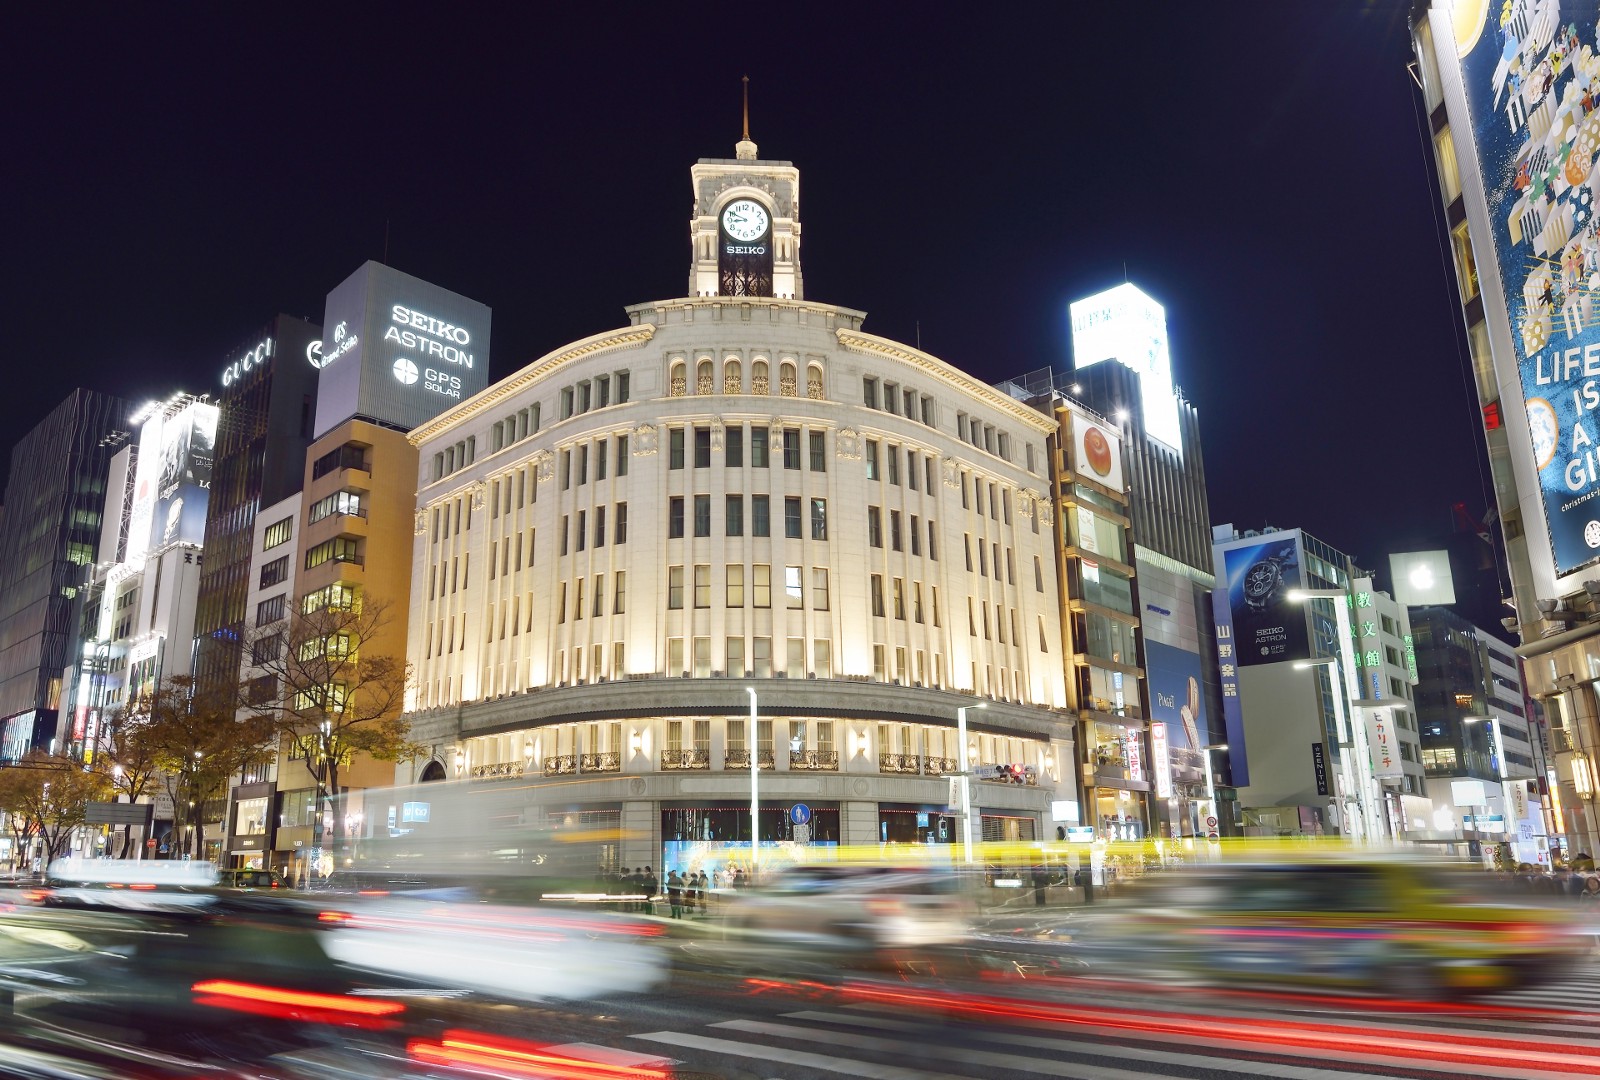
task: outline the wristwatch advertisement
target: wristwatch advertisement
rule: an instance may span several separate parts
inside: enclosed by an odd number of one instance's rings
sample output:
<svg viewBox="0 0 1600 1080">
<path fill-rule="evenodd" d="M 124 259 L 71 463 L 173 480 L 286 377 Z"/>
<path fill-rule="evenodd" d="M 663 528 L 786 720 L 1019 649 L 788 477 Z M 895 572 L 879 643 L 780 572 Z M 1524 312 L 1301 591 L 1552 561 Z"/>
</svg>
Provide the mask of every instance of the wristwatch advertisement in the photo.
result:
<svg viewBox="0 0 1600 1080">
<path fill-rule="evenodd" d="M 1286 540 L 1278 533 L 1273 538 L 1224 551 L 1224 565 L 1235 634 L 1232 653 L 1240 667 L 1307 659 L 1310 652 L 1306 605 L 1290 599 L 1291 592 L 1302 585 L 1297 534 Z"/>
</svg>

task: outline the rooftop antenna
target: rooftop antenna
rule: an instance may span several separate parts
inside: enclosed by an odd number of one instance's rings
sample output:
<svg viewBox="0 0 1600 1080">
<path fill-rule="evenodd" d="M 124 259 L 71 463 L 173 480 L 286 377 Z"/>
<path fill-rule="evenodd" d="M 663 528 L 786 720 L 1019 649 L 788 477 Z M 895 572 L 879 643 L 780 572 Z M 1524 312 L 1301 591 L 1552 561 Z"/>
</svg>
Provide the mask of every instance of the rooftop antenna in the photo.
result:
<svg viewBox="0 0 1600 1080">
<path fill-rule="evenodd" d="M 743 106 L 743 121 L 742 138 L 745 142 L 750 140 L 748 115 L 748 86 L 749 80 L 748 75 L 742 76 Z"/>
<path fill-rule="evenodd" d="M 1124 271 L 1125 283 L 1131 283 L 1128 273 L 1126 260 L 1124 260 Z"/>
<path fill-rule="evenodd" d="M 915 324 L 916 346 L 919 351 L 921 350 L 920 337 L 920 320 L 916 320 Z"/>
</svg>

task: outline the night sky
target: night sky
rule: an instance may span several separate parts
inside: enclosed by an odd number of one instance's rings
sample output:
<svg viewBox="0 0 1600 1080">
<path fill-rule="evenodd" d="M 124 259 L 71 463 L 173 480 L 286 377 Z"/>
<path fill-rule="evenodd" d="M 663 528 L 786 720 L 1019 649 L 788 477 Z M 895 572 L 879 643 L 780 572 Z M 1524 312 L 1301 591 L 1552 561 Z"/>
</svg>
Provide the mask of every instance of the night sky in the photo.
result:
<svg viewBox="0 0 1600 1080">
<path fill-rule="evenodd" d="M 279 311 L 321 319 L 325 293 L 369 257 L 388 263 L 493 306 L 492 379 L 566 342 L 625 323 L 624 305 L 683 295 L 688 271 L 689 166 L 699 157 L 731 157 L 739 133 L 739 76 L 751 76 L 751 132 L 763 156 L 800 167 L 806 299 L 867 310 L 867 330 L 921 346 L 989 382 L 1068 360 L 1066 304 L 1129 278 L 1167 307 L 1176 377 L 1201 413 L 1213 522 L 1304 527 L 1376 568 L 1418 536 L 1449 529 L 1452 502 L 1484 513 L 1488 487 L 1418 92 L 1409 73 L 1404 1 L 1156 4 L 1066 3 L 1056 15 L 1021 15 L 1007 5 L 627 7 L 578 15 L 573 6 L 526 5 L 527 16 L 492 19 L 452 6 L 316 9 L 270 6 L 225 19 L 197 6 L 174 19 L 12 13 L 4 72 L 3 417 L 12 442 L 77 384 L 144 399 L 176 390 L 218 393 L 220 367 Z"/>
</svg>

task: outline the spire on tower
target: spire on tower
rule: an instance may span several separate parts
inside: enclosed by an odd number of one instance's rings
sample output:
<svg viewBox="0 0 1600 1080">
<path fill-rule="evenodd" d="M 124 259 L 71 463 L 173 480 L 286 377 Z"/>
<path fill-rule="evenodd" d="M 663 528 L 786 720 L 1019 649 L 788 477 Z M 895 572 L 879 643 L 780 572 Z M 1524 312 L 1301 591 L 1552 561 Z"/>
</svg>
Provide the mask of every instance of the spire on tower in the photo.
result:
<svg viewBox="0 0 1600 1080">
<path fill-rule="evenodd" d="M 747 75 L 742 77 L 743 91 L 743 118 L 742 139 L 736 146 L 736 158 L 740 160 L 756 160 L 758 155 L 756 144 L 751 140 L 749 130 L 748 87 L 749 79 Z"/>
</svg>

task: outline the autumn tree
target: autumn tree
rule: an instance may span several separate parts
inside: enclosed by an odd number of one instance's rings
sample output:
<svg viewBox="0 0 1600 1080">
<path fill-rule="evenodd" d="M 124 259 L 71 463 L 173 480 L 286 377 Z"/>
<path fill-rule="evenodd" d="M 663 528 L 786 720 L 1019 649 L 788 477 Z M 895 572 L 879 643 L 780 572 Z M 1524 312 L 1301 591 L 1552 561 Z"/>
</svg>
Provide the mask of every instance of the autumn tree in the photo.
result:
<svg viewBox="0 0 1600 1080">
<path fill-rule="evenodd" d="M 335 585 L 310 596 L 291 617 L 257 633 L 251 645 L 259 669 L 277 683 L 274 695 L 256 708 L 272 724 L 279 739 L 302 761 L 319 788 L 317 834 L 320 840 L 325 798 L 338 799 L 346 792 L 340 776 L 358 754 L 386 761 L 407 760 L 423 749 L 409 738 L 409 724 L 401 717 L 409 670 L 403 659 L 378 652 L 367 644 L 378 640 L 390 622 L 388 604 L 365 596 L 349 586 Z M 334 814 L 334 847 L 343 846 L 344 815 Z"/>
<path fill-rule="evenodd" d="M 237 689 L 219 693 L 200 690 L 193 678 L 185 676 L 166 679 L 133 707 L 125 744 L 139 760 L 148 757 L 157 779 L 170 797 L 174 808 L 174 848 L 185 848 L 197 859 L 203 854 L 205 805 L 226 795 L 233 776 L 261 762 L 263 745 L 272 741 L 272 726 L 252 710 L 240 710 Z"/>
<path fill-rule="evenodd" d="M 137 803 L 157 789 L 159 769 L 156 764 L 156 752 L 148 733 L 147 719 L 142 700 L 136 700 L 132 708 L 125 707 L 112 710 L 103 716 L 97 739 L 98 748 L 93 760 L 94 766 L 107 777 L 114 797 L 126 795 L 128 803 Z M 124 825 L 122 832 L 123 855 L 127 857 L 132 826 Z"/>
<path fill-rule="evenodd" d="M 6 812 L 20 852 L 26 854 L 33 840 L 42 839 L 48 859 L 66 855 L 71 831 L 85 823 L 88 803 L 108 801 L 110 789 L 106 777 L 66 757 L 33 750 L 17 765 L 0 768 L 0 809 Z"/>
</svg>

